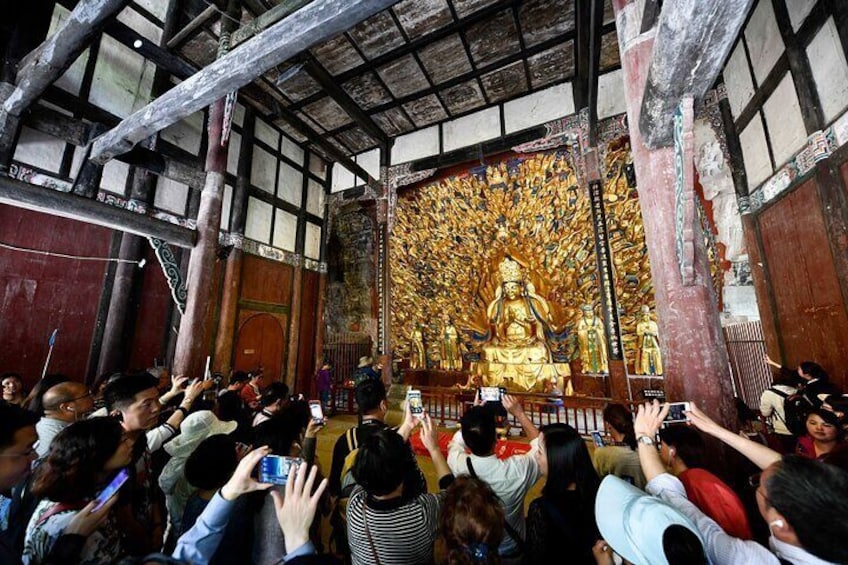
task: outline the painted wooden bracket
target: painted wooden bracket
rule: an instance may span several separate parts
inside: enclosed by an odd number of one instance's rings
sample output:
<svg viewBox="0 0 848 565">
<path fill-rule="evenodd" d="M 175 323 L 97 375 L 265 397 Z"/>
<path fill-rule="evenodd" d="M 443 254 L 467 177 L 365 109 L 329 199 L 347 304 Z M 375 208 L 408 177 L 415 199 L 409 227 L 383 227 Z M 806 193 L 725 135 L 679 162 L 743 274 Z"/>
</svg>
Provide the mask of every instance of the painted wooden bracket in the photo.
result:
<svg viewBox="0 0 848 565">
<path fill-rule="evenodd" d="M 685 287 L 695 285 L 694 235 L 695 231 L 694 154 L 694 97 L 686 94 L 679 104 L 674 116 L 674 127 L 673 131 L 675 162 L 675 216 L 676 248 L 682 283 Z"/>
</svg>

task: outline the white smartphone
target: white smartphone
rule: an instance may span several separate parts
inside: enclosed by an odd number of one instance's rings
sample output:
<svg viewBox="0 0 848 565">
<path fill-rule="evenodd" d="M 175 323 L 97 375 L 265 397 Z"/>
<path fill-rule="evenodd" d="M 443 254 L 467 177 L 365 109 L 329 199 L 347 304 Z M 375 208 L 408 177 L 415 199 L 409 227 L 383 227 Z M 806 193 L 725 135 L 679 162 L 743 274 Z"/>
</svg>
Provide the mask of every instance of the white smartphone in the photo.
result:
<svg viewBox="0 0 848 565">
<path fill-rule="evenodd" d="M 605 443 L 603 437 L 602 432 L 598 430 L 595 430 L 590 432 L 593 442 L 596 447 L 604 447 Z"/>
<path fill-rule="evenodd" d="M 310 400 L 309 403 L 310 413 L 313 420 L 317 423 L 323 423 L 325 419 L 320 401 L 316 400 Z"/>
<path fill-rule="evenodd" d="M 682 423 L 689 422 L 689 417 L 684 413 L 690 411 L 690 402 L 678 402 L 676 403 L 668 403 L 669 411 L 664 420 L 664 423 Z"/>
<path fill-rule="evenodd" d="M 483 402 L 500 402 L 503 396 L 503 389 L 496 387 L 480 387 L 480 400 Z"/>
<path fill-rule="evenodd" d="M 420 390 L 409 389 L 406 395 L 406 399 L 408 403 L 411 415 L 415 418 L 421 419 L 424 413 L 424 409 Z"/>
</svg>

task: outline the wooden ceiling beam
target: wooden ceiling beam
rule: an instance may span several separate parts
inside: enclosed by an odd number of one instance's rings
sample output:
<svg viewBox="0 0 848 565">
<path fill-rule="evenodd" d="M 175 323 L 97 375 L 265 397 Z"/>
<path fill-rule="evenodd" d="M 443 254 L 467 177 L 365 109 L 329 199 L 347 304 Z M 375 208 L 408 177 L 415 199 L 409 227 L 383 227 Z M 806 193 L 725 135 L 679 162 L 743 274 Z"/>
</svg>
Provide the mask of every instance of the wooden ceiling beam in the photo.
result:
<svg viewBox="0 0 848 565">
<path fill-rule="evenodd" d="M 196 231 L 187 228 L 78 195 L 43 188 L 0 175 L 0 203 L 101 226 L 146 237 L 154 237 L 184 248 L 193 248 L 196 238 Z"/>
<path fill-rule="evenodd" d="M 750 10 L 753 0 L 714 0 L 710 2 L 695 0 L 679 0 L 663 3 L 642 101 L 639 128 L 649 148 L 667 147 L 673 143 L 673 116 L 682 98 L 686 95 L 692 95 L 698 101 L 715 82 Z"/>
<path fill-rule="evenodd" d="M 123 121 L 117 126 L 94 141 L 91 153 L 92 160 L 102 163 L 130 150 L 135 144 L 203 108 L 227 94 L 251 82 L 274 66 L 332 37 L 365 19 L 393 5 L 398 0 L 360 0 L 356 2 L 341 0 L 315 0 L 304 8 L 287 17 L 193 75 Z"/>
<path fill-rule="evenodd" d="M 195 32 L 206 24 L 210 20 L 214 18 L 220 11 L 214 5 L 210 5 L 206 9 L 193 19 L 170 39 L 168 40 L 166 45 L 169 49 L 173 49 L 177 48 Z"/>
<path fill-rule="evenodd" d="M 231 49 L 235 47 L 282 20 L 308 4 L 313 0 L 283 0 L 280 4 L 271 9 L 259 14 L 253 21 L 235 31 L 232 35 L 231 40 Z"/>
</svg>

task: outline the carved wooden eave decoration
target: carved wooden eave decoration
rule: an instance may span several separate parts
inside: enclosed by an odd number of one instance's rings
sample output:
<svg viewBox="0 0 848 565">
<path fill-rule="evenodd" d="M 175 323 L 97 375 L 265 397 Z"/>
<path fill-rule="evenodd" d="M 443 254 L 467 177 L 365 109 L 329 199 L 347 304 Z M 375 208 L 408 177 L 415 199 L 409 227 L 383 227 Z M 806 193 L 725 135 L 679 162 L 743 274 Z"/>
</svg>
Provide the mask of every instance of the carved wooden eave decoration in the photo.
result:
<svg viewBox="0 0 848 565">
<path fill-rule="evenodd" d="M 695 232 L 694 153 L 694 98 L 690 95 L 683 97 L 674 116 L 673 138 L 674 142 L 676 183 L 675 184 L 675 223 L 677 256 L 683 286 L 691 286 L 695 284 L 694 234 Z"/>
</svg>

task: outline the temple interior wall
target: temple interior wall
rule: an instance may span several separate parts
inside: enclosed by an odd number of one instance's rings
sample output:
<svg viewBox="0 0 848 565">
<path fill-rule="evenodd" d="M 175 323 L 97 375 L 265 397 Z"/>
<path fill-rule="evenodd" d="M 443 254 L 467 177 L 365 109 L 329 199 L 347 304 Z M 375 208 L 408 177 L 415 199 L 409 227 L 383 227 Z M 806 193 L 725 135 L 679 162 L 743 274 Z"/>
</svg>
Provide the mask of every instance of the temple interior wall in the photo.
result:
<svg viewBox="0 0 848 565">
<path fill-rule="evenodd" d="M 839 381 L 845 381 L 848 356 L 839 340 L 846 317 L 848 273 L 845 268 L 846 190 L 844 145 L 848 139 L 848 63 L 846 59 L 846 39 L 828 2 L 813 0 L 758 0 L 722 71 L 732 119 L 729 130 L 739 137 L 746 181 L 737 187 L 751 277 L 769 354 L 790 366 L 805 360 L 817 360 Z M 720 170 L 710 179 L 720 186 L 726 184 L 726 174 Z M 749 288 L 745 288 L 743 302 L 750 304 Z M 810 285 L 800 285 L 800 280 L 810 280 Z"/>
<path fill-rule="evenodd" d="M 237 315 L 241 321 L 263 312 L 280 319 L 284 339 L 293 332 L 307 332 L 294 352 L 287 351 L 288 341 L 265 345 L 259 337 L 241 348 L 241 362 L 253 367 L 266 347 L 277 360 L 278 374 L 293 383 L 301 373 L 313 371 L 318 278 L 324 269 L 326 201 L 325 193 L 331 167 L 318 155 L 301 147 L 291 134 L 236 103 L 227 161 L 220 236 L 223 246 L 240 245 L 250 259 L 239 276 L 244 277 Z M 55 326 L 61 330 L 51 368 L 81 379 L 94 376 L 104 318 L 114 276 L 114 266 L 0 249 L 0 296 L 0 314 L 6 319 L 28 319 L 19 325 L 3 324 L 2 335 L 14 346 L 0 350 L 0 363 L 5 369 L 21 371 L 28 381 L 41 374 L 46 338 Z M 113 125 L 155 98 L 155 63 L 107 34 L 85 51 L 37 104 L 79 119 Z M 167 282 L 152 250 L 145 244 L 146 267 L 137 274 L 123 344 L 123 369 L 147 367 L 173 354 L 173 336 L 180 323 Z M 84 256 L 117 257 L 118 247 L 113 230 L 9 207 L 2 207 L 4 229 L 2 241 L 46 251 Z M 135 169 L 115 159 L 105 166 L 96 197 L 104 203 L 130 209 L 180 225 L 194 226 L 200 194 L 198 189 L 162 176 L 157 178 L 150 202 L 138 201 L 132 191 Z M 27 126 L 25 121 L 14 150 L 12 173 L 17 179 L 68 192 L 84 158 L 84 148 Z M 160 132 L 158 146 L 162 153 L 202 173 L 207 149 L 206 112 L 198 112 Z M 155 44 L 161 42 L 167 1 L 145 0 L 133 3 L 116 18 Z M 287 296 L 257 303 L 250 271 L 259 264 L 272 273 L 266 284 L 284 289 Z M 293 298 L 292 271 L 297 264 L 303 267 L 302 305 L 312 323 L 290 328 Z M 233 226 L 234 197 L 240 162 L 247 160 L 244 226 Z M 53 34 L 69 13 L 66 2 L 57 2 L 48 34 Z M 218 260 L 212 303 L 220 304 L 225 261 Z M 210 332 L 201 339 L 212 344 L 220 312 L 214 308 L 208 314 Z M 185 278 L 188 253 L 175 248 L 176 263 Z M 287 361 L 292 354 L 308 356 L 295 364 L 296 374 L 286 375 Z M 59 293 L 56 283 L 67 289 Z M 36 310 L 44 315 L 29 316 Z"/>
</svg>

